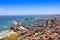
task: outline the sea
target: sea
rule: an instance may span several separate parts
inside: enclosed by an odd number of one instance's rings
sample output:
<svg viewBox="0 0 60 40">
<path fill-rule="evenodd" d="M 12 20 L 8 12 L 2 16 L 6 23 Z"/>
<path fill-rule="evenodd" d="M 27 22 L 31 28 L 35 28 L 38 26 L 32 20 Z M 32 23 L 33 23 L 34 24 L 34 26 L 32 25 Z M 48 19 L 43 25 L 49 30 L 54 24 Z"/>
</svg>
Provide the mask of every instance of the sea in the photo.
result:
<svg viewBox="0 0 60 40">
<path fill-rule="evenodd" d="M 28 20 L 30 21 L 35 20 L 39 18 L 43 18 L 47 17 L 51 18 L 57 15 L 12 15 L 10 16 L 0 16 L 0 35 L 4 34 L 8 32 L 10 27 L 9 27 L 13 22 L 13 20 L 15 20 L 19 22 L 22 22 Z"/>
</svg>

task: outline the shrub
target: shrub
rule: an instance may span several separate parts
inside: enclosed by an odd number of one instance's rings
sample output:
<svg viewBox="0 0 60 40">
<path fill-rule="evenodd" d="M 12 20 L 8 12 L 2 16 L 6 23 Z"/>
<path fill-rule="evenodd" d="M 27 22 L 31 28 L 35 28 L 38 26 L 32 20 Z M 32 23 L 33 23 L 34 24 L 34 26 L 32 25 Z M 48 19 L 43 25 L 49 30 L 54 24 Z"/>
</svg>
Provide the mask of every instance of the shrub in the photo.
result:
<svg viewBox="0 0 60 40">
<path fill-rule="evenodd" d="M 10 34 L 8 37 L 7 35 L 7 40 L 17 40 L 20 36 L 20 35 L 16 33 L 17 34 Z"/>
</svg>

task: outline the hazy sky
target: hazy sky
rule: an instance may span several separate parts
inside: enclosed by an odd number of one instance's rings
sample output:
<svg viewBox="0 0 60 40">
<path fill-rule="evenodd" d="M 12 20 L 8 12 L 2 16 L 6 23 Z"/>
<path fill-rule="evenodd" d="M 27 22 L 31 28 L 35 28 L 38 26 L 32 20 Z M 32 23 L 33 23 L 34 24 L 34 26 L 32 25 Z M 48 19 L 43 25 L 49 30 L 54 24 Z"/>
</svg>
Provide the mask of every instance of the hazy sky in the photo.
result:
<svg viewBox="0 0 60 40">
<path fill-rule="evenodd" d="M 48 14 L 60 14 L 60 1 L 58 0 L 0 0 L 0 15 L 35 15 Z"/>
</svg>

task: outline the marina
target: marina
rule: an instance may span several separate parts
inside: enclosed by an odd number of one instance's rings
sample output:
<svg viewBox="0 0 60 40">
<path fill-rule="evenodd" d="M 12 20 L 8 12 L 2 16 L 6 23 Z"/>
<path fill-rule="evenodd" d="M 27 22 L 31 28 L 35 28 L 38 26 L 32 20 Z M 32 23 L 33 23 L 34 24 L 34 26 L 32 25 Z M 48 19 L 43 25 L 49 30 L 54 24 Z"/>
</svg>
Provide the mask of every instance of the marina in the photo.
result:
<svg viewBox="0 0 60 40">
<path fill-rule="evenodd" d="M 54 34 L 58 40 L 59 37 L 60 39 L 59 35 L 60 35 L 59 33 L 60 29 L 59 25 L 60 27 L 59 23 L 60 25 L 60 17 L 58 16 L 53 17 L 55 18 L 44 18 L 31 21 L 19 22 L 15 20 L 13 22 L 10 26 L 9 29 L 10 32 L 5 33 L 4 35 L 0 35 L 0 40 L 4 40 L 2 39 L 6 40 L 8 38 L 5 36 L 11 35 L 9 34 L 17 33 L 21 35 L 21 38 L 17 38 L 20 40 L 34 40 L 32 39 L 37 40 L 39 39 L 40 40 L 45 40 L 46 39 L 47 40 L 51 37 L 51 39 L 54 39 L 55 40 Z M 50 37 L 49 38 L 43 38 L 46 36 Z M 51 36 L 53 33 L 53 37 L 52 38 Z M 56 32 L 57 32 L 57 33 L 56 34 Z M 31 39 L 31 37 L 32 37 L 32 38 Z M 35 37 L 37 38 L 34 38 Z"/>
</svg>

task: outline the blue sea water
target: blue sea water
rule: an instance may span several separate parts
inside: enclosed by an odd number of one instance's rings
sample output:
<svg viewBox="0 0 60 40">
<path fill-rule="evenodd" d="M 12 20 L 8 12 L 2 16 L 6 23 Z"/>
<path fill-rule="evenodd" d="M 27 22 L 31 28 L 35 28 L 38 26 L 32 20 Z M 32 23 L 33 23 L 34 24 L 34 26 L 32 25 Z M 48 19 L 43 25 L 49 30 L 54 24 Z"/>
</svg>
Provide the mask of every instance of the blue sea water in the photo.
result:
<svg viewBox="0 0 60 40">
<path fill-rule="evenodd" d="M 54 17 L 50 15 L 51 16 L 45 15 L 22 15 L 24 16 L 21 15 L 19 16 L 0 16 L 0 34 L 2 34 L 8 32 L 10 24 L 11 25 L 13 21 L 13 20 L 17 20 L 19 22 L 23 22 L 25 18 L 28 18 L 33 17 L 34 19 L 34 20 L 38 18 L 42 18 L 43 16 L 43 18 L 48 17 Z M 30 20 L 31 22 L 31 19 Z"/>
</svg>

